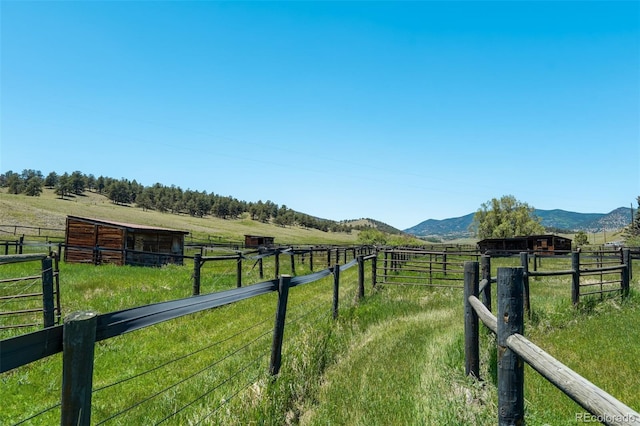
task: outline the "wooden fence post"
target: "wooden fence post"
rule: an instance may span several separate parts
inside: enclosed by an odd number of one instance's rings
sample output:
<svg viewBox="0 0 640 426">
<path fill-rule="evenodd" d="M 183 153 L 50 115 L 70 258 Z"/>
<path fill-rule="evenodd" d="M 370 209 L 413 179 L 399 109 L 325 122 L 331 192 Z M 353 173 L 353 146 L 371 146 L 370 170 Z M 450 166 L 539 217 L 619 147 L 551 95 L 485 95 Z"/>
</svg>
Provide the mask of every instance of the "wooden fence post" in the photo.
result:
<svg viewBox="0 0 640 426">
<path fill-rule="evenodd" d="M 331 263 L 331 249 L 329 248 L 328 247 L 326 251 L 327 257 L 327 267 L 330 267 Z M 338 263 L 337 260 L 336 263 Z"/>
<path fill-rule="evenodd" d="M 383 268 L 384 274 L 384 278 L 383 282 L 386 282 L 388 273 L 389 266 L 389 262 L 388 257 L 389 253 L 385 248 L 384 255 L 384 264 Z"/>
<path fill-rule="evenodd" d="M 622 251 L 622 263 L 628 267 L 629 269 L 629 277 L 630 281 L 633 278 L 632 273 L 632 263 L 631 250 L 628 248 L 623 248 Z"/>
<path fill-rule="evenodd" d="M 357 257 L 358 267 L 358 288 L 357 299 L 358 301 L 364 298 L 365 294 L 364 283 L 364 263 L 363 256 L 359 256 Z"/>
<path fill-rule="evenodd" d="M 572 302 L 574 306 L 579 303 L 580 293 L 580 256 L 579 251 L 574 251 L 576 252 L 572 252 L 571 258 L 572 268 Z"/>
<path fill-rule="evenodd" d="M 280 270 L 279 272 L 280 266 L 279 257 L 280 251 L 281 250 L 277 249 L 274 256 L 275 257 L 274 261 L 275 263 L 274 267 L 275 271 L 275 276 L 277 279 L 280 275 Z"/>
<path fill-rule="evenodd" d="M 314 264 L 314 258 L 313 253 L 314 251 L 312 247 L 309 252 L 309 261 L 310 271 L 312 272 L 314 271 L 314 267 L 313 262 Z"/>
<path fill-rule="evenodd" d="M 289 289 L 291 277 L 287 275 L 280 276 L 278 292 L 278 300 L 276 312 L 271 353 L 270 367 L 269 370 L 271 375 L 274 376 L 279 373 L 281 366 L 282 348 L 286 315 Z"/>
<path fill-rule="evenodd" d="M 290 263 L 291 261 L 291 275 L 294 276 L 296 275 L 295 258 L 295 252 L 293 248 L 291 248 Z"/>
<path fill-rule="evenodd" d="M 23 253 L 24 235 L 23 235 L 19 237 L 19 250 L 18 254 L 23 254 Z"/>
<path fill-rule="evenodd" d="M 334 320 L 338 318 L 339 300 L 339 290 L 340 272 L 340 268 L 339 264 L 335 264 L 333 268 L 334 279 L 333 288 L 333 316 Z"/>
<path fill-rule="evenodd" d="M 262 280 L 264 277 L 264 270 L 263 263 L 263 259 L 262 257 L 258 260 L 259 272 L 259 278 Z"/>
<path fill-rule="evenodd" d="M 43 295 L 43 310 L 44 328 L 55 326 L 55 315 L 54 292 L 54 284 L 53 263 L 51 257 L 49 257 L 42 259 L 41 264 L 42 293 Z"/>
<path fill-rule="evenodd" d="M 465 374 L 480 378 L 479 369 L 480 371 L 479 360 L 479 327 L 478 316 L 468 300 L 470 296 L 478 296 L 479 286 L 479 267 L 478 262 L 465 261 L 464 266 L 464 312 L 465 320 L 464 324 L 465 342 Z"/>
<path fill-rule="evenodd" d="M 374 288 L 376 287 L 377 277 L 377 254 L 376 252 L 376 257 L 372 257 L 371 259 L 372 269 L 372 288 Z"/>
<path fill-rule="evenodd" d="M 524 424 L 524 362 L 520 360 L 516 353 L 507 347 L 507 338 L 514 334 L 523 334 L 523 268 L 498 268 L 498 304 L 497 327 L 498 363 L 498 422 L 500 426 Z"/>
<path fill-rule="evenodd" d="M 486 308 L 490 311 L 492 307 L 491 294 L 491 260 L 490 256 L 482 255 L 480 259 L 481 280 L 487 280 L 487 283 L 484 287 L 482 294 L 482 302 Z"/>
<path fill-rule="evenodd" d="M 630 281 L 632 272 L 631 263 L 630 249 L 626 248 L 622 249 L 622 254 L 623 262 L 625 267 L 621 270 L 621 281 L 622 295 L 624 299 L 629 295 Z"/>
<path fill-rule="evenodd" d="M 90 426 L 93 369 L 95 340 L 97 320 L 97 313 L 89 311 L 79 311 L 71 314 L 64 319 L 63 332 L 63 368 L 61 406 L 61 425 L 73 425 Z"/>
<path fill-rule="evenodd" d="M 521 252 L 520 255 L 521 265 L 523 269 L 523 287 L 524 295 L 523 293 L 524 301 L 524 309 L 530 319 L 531 316 L 530 307 L 529 277 L 529 260 L 527 252 Z"/>
<path fill-rule="evenodd" d="M 54 253 L 53 259 L 54 263 L 53 273 L 54 273 L 54 286 L 55 299 L 56 323 L 60 323 L 61 312 L 61 308 L 60 281 L 60 273 L 59 264 L 60 258 L 59 254 Z"/>
<path fill-rule="evenodd" d="M 433 254 L 431 253 L 429 253 L 429 285 L 432 285 L 433 279 Z M 437 254 L 436 256 L 436 262 L 437 260 Z"/>
<path fill-rule="evenodd" d="M 243 287 L 242 286 L 242 255 L 240 254 L 239 253 L 236 264 L 237 276 L 237 288 Z"/>
<path fill-rule="evenodd" d="M 442 269 L 444 276 L 447 276 L 447 249 L 445 246 L 443 254 L 443 258 Z"/>
<path fill-rule="evenodd" d="M 198 253 L 194 253 L 194 258 L 193 283 L 192 286 L 192 296 L 196 296 L 200 294 L 200 277 L 202 261 L 201 260 L 202 256 Z"/>
</svg>

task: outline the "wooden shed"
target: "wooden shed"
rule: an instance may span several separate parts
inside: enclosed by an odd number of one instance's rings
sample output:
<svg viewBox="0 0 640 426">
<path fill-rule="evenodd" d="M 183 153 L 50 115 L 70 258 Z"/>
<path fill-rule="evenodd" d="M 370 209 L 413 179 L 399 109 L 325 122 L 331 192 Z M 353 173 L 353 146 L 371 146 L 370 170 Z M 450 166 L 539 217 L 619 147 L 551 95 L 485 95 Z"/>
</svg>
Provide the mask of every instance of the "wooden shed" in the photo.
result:
<svg viewBox="0 0 640 426">
<path fill-rule="evenodd" d="M 482 253 L 499 254 L 505 254 L 514 253 L 522 251 L 534 251 L 539 254 L 546 254 L 550 255 L 559 254 L 563 254 L 571 250 L 571 246 L 572 240 L 570 239 L 554 235 L 533 235 L 531 236 L 524 236 L 509 238 L 499 238 L 485 239 L 478 242 L 478 247 Z"/>
<path fill-rule="evenodd" d="M 276 237 L 266 236 L 245 235 L 245 248 L 255 248 L 268 246 L 272 246 Z"/>
<path fill-rule="evenodd" d="M 156 227 L 72 216 L 68 216 L 66 220 L 65 249 L 64 260 L 71 263 L 90 263 L 97 264 L 108 263 L 121 265 L 159 266 L 170 263 L 182 265 L 184 252 L 184 236 L 190 232 Z"/>
</svg>

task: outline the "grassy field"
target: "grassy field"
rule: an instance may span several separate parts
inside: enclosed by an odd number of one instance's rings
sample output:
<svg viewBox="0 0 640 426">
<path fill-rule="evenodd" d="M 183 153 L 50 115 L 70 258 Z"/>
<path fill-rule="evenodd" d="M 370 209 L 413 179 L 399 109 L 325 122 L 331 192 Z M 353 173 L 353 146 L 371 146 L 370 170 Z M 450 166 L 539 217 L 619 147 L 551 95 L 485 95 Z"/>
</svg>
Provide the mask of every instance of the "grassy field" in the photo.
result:
<svg viewBox="0 0 640 426">
<path fill-rule="evenodd" d="M 356 267 L 343 275 L 339 321 L 330 318 L 331 277 L 291 290 L 282 372 L 275 382 L 266 375 L 275 306 L 274 293 L 176 320 L 97 343 L 94 379 L 94 424 L 234 424 L 375 425 L 468 424 L 491 425 L 496 423 L 495 339 L 487 333 L 482 333 L 482 383 L 464 377 L 462 291 L 458 290 L 386 285 L 372 292 L 368 285 L 366 299 L 355 304 Z M 526 323 L 525 335 L 560 360 L 636 410 L 640 409 L 640 384 L 635 378 L 639 365 L 640 313 L 637 278 L 633 285 L 632 297 L 623 303 L 617 298 L 587 301 L 576 310 L 570 304 L 570 289 L 566 278 L 558 277 L 532 282 L 532 318 Z M 190 267 L 144 268 L 61 264 L 63 306 L 66 313 L 85 308 L 106 312 L 190 295 Z M 23 424 L 55 424 L 59 416 L 61 361 L 59 354 L 0 376 L 2 405 L 0 424 L 11 424 L 40 412 L 46 412 Z M 576 424 L 575 415 L 584 411 L 528 367 L 525 373 L 526 416 L 527 424 Z M 208 265 L 206 293 L 234 287 L 233 265 Z M 1 278 L 30 271 L 27 263 L 0 268 Z M 493 261 L 493 268 L 518 264 L 516 258 Z M 566 265 L 545 260 L 544 269 L 564 269 Z M 298 275 L 310 272 L 301 264 Z"/>
<path fill-rule="evenodd" d="M 482 332 L 481 374 L 484 380 L 477 382 L 464 376 L 462 290 L 388 285 L 372 290 L 368 284 L 366 299 L 356 303 L 356 267 L 342 274 L 339 320 L 330 318 L 332 277 L 292 289 L 286 327 L 282 370 L 276 381 L 267 375 L 276 298 L 273 293 L 130 333 L 96 344 L 92 424 L 139 425 L 171 424 L 354 425 L 496 424 L 495 337 Z M 552 355 L 634 409 L 640 411 L 640 344 L 640 320 L 639 269 L 636 265 L 630 298 L 587 299 L 576 309 L 571 304 L 570 278 L 562 276 L 531 281 L 531 318 L 526 321 L 525 335 Z M 199 219 L 116 206 L 94 193 L 75 200 L 58 200 L 49 193 L 39 199 L 0 193 L 0 223 L 25 223 L 45 227 L 64 227 L 64 218 L 69 214 L 190 230 L 195 233 L 235 239 L 247 232 L 276 236 L 276 241 L 298 244 L 354 243 L 355 235 L 325 233 L 297 228 L 281 228 L 248 220 Z M 102 313 L 190 296 L 192 265 L 151 268 L 61 264 L 61 291 L 63 315 L 88 308 Z M 61 356 L 56 355 L 0 375 L 0 424 L 57 424 L 60 416 Z M 528 367 L 525 374 L 526 422 L 534 425 L 576 425 L 576 415 L 584 411 Z M 206 263 L 202 273 L 202 294 L 235 287 L 235 262 Z M 0 279 L 37 274 L 40 266 L 34 262 L 0 266 Z M 567 269 L 567 260 L 543 260 L 542 269 Z M 493 271 L 500 266 L 518 266 L 519 258 L 492 260 Z M 249 269 L 242 278 L 247 285 L 260 280 L 255 269 Z M 307 265 L 297 262 L 299 276 L 310 272 Z M 264 277 L 272 277 L 274 271 L 267 261 Z M 0 334 L 4 338 L 27 331 L 23 330 Z"/>
<path fill-rule="evenodd" d="M 256 413 L 241 407 L 252 392 L 265 393 L 270 383 L 267 373 L 276 300 L 274 293 L 224 307 L 191 315 L 100 342 L 96 346 L 94 378 L 93 417 L 94 424 L 159 424 L 165 417 L 167 424 L 192 424 L 200 420 L 205 424 L 245 423 L 247 413 Z M 157 268 L 75 265 L 62 263 L 60 272 L 63 314 L 79 310 L 93 310 L 104 313 L 162 301 L 188 297 L 191 291 L 190 266 L 172 266 Z M 0 424 L 12 424 L 40 413 L 25 424 L 55 424 L 60 415 L 61 355 L 56 355 L 11 371 L 1 376 L 0 398 L 4 401 L 0 413 Z M 289 302 L 287 332 L 284 358 L 286 369 L 306 350 L 306 342 L 330 322 L 332 281 L 331 277 L 292 289 Z M 203 272 L 203 294 L 235 287 L 235 265 L 209 262 Z M 353 304 L 356 282 L 353 269 L 344 273 L 340 304 L 346 309 Z M 0 279 L 33 273 L 39 262 L 4 265 L 0 268 Z M 309 274 L 309 266 L 298 263 L 296 274 Z M 0 337 L 5 338 L 23 331 L 5 331 Z M 265 274 L 273 274 L 273 268 L 265 261 Z M 243 396 L 234 399 L 236 392 Z"/>
<path fill-rule="evenodd" d="M 205 238 L 210 235 L 223 240 L 244 241 L 244 234 L 274 236 L 277 244 L 353 244 L 357 242 L 357 230 L 350 233 L 334 233 L 298 227 L 284 227 L 252 220 L 246 215 L 239 219 L 222 219 L 211 217 L 201 218 L 139 209 L 137 207 L 117 205 L 110 202 L 105 196 L 90 192 L 70 198 L 60 199 L 51 190 L 46 189 L 40 197 L 30 197 L 22 195 L 7 194 L 5 189 L 0 189 L 0 225 L 18 225 L 35 227 L 64 229 L 66 216 L 70 215 L 169 228 L 189 231 L 193 238 Z M 12 235 L 0 234 L 0 238 L 8 238 Z M 26 230 L 21 230 L 20 235 Z"/>
</svg>

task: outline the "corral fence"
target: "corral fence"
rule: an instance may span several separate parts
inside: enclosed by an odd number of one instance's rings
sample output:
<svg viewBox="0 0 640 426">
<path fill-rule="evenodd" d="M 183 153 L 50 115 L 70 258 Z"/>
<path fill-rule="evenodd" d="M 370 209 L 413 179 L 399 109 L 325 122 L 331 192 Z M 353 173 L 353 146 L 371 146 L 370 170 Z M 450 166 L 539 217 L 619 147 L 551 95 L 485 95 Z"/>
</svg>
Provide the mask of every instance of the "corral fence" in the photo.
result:
<svg viewBox="0 0 640 426">
<path fill-rule="evenodd" d="M 60 323 L 61 312 L 60 299 L 59 264 L 56 252 L 50 255 L 38 254 L 24 254 L 0 256 L 0 265 L 25 262 L 39 262 L 38 275 L 33 275 L 0 279 L 0 330 L 39 326 L 50 327 Z"/>
<path fill-rule="evenodd" d="M 16 240 L 0 240 L 0 255 L 19 254 L 24 254 L 25 252 L 34 253 L 47 253 L 57 249 L 57 252 L 60 253 L 64 242 L 48 239 L 42 241 L 32 240 L 25 240 L 25 236 L 21 236 Z"/>
<path fill-rule="evenodd" d="M 605 294 L 617 292 L 623 295 L 628 294 L 632 271 L 633 250 L 625 248 L 614 250 L 580 251 L 564 252 L 552 256 L 535 251 L 512 253 L 507 256 L 503 253 L 497 257 L 519 257 L 519 263 L 524 269 L 524 296 L 525 310 L 530 313 L 530 279 L 536 280 L 542 277 L 571 276 L 571 298 L 574 305 L 578 304 L 581 297 L 599 295 L 602 299 Z M 483 271 L 490 271 L 492 256 L 483 255 L 476 250 L 445 250 L 439 251 L 420 249 L 405 248 L 401 249 L 385 249 L 380 251 L 381 263 L 377 273 L 379 283 L 389 285 L 412 285 L 421 286 L 463 288 L 464 276 L 464 264 L 468 261 L 483 261 Z"/>
<path fill-rule="evenodd" d="M 476 249 L 446 249 L 439 250 L 415 248 L 389 248 L 380 251 L 380 266 L 378 272 L 379 284 L 407 285 L 462 288 L 464 261 L 477 260 L 480 254 Z"/>
<path fill-rule="evenodd" d="M 297 277 L 283 275 L 276 279 L 229 290 L 148 305 L 100 315 L 92 311 L 75 312 L 65 317 L 63 325 L 54 326 L 35 332 L 7 339 L 1 341 L 0 362 L 0 374 L 58 353 L 62 353 L 62 385 L 60 402 L 18 422 L 37 421 L 38 417 L 52 410 L 60 409 L 60 425 L 87 425 L 91 424 L 94 358 L 95 343 L 167 321 L 227 305 L 274 292 L 278 294 L 270 355 L 269 374 L 274 377 L 279 373 L 282 362 L 282 352 L 289 294 L 295 288 L 333 275 L 333 295 L 330 311 L 334 319 L 338 317 L 341 272 L 358 265 L 357 293 L 353 299 L 358 302 L 365 294 L 365 263 L 370 260 L 374 271 L 376 254 L 367 256 L 361 255 L 343 265 L 338 264 L 314 273 Z M 123 414 L 126 410 L 113 414 L 107 420 Z M 372 285 L 375 285 L 375 272 L 371 271 Z M 187 406 L 176 410 L 175 414 Z"/>
<path fill-rule="evenodd" d="M 352 260 L 357 259 L 361 256 L 376 254 L 375 248 L 370 246 L 338 247 L 303 247 L 290 246 L 286 247 L 270 248 L 212 256 L 206 256 L 208 251 L 206 247 L 200 247 L 201 251 L 193 256 L 184 256 L 193 260 L 193 290 L 192 295 L 199 295 L 201 290 L 202 276 L 202 266 L 208 262 L 235 262 L 236 274 L 236 287 L 243 287 L 243 266 L 245 262 L 252 263 L 251 269 L 258 268 L 259 279 L 264 279 L 265 274 L 264 259 L 272 257 L 274 264 L 273 269 L 275 278 L 281 276 L 281 256 L 289 257 L 289 271 L 292 276 L 296 276 L 296 263 L 307 264 L 312 273 L 318 265 L 330 267 L 332 262 L 345 264 Z M 375 262 L 375 255 L 373 261 Z"/>
<path fill-rule="evenodd" d="M 498 408 L 497 416 L 499 425 L 509 425 L 524 424 L 524 366 L 525 362 L 573 400 L 594 416 L 601 423 L 612 425 L 640 425 L 640 414 L 567 367 L 523 336 L 524 324 L 525 277 L 527 272 L 524 267 L 498 267 L 496 278 L 487 277 L 485 268 L 480 274 L 479 262 L 467 262 L 465 266 L 464 295 L 465 373 L 480 380 L 479 320 L 497 336 L 498 355 L 497 364 Z M 477 297 L 488 290 L 493 282 L 497 282 L 497 317 L 492 314 L 489 306 Z"/>
<path fill-rule="evenodd" d="M 8 224 L 0 224 L 0 236 L 5 236 L 9 235 L 27 237 L 39 240 L 48 240 L 50 239 L 55 240 L 64 239 L 65 232 L 65 228 L 38 227 Z"/>
<path fill-rule="evenodd" d="M 63 383 L 60 403 L 26 419 L 22 419 L 20 423 L 29 421 L 51 410 L 61 409 L 61 424 L 88 424 L 91 411 L 93 356 L 95 343 L 169 320 L 231 304 L 277 291 L 278 295 L 270 356 L 269 371 L 274 376 L 280 371 L 289 289 L 322 279 L 333 274 L 334 284 L 331 312 L 337 317 L 341 271 L 358 265 L 357 301 L 365 295 L 365 263 L 371 261 L 371 285 L 426 285 L 465 288 L 465 299 L 474 310 L 472 315 L 465 305 L 465 331 L 467 316 L 477 316 L 475 329 L 477 334 L 477 319 L 487 313 L 475 305 L 479 303 L 490 313 L 490 283 L 498 281 L 490 277 L 490 258 L 480 256 L 483 282 L 470 290 L 466 290 L 469 277 L 468 264 L 477 264 L 479 253 L 464 250 L 450 251 L 404 249 L 384 250 L 348 248 L 325 248 L 312 250 L 299 247 L 279 250 L 279 255 L 299 256 L 297 261 L 309 261 L 313 265 L 336 262 L 321 271 L 298 277 L 280 275 L 275 279 L 248 286 L 239 286 L 235 289 L 150 305 L 99 315 L 93 312 L 80 312 L 67 316 L 64 324 L 1 341 L 0 372 L 4 372 L 46 357 L 62 352 L 63 366 Z M 522 287 L 520 297 L 524 306 L 524 277 L 536 276 L 533 272 L 525 271 L 526 267 L 521 265 L 522 276 L 518 281 Z M 620 267 L 600 260 L 594 260 L 585 254 L 582 260 L 602 263 L 603 268 Z M 260 253 L 253 252 L 244 254 L 258 265 Z M 465 352 L 472 347 L 473 333 L 469 337 L 465 333 Z M 239 262 L 242 258 L 209 259 L 204 261 Z M 530 258 L 520 254 L 520 260 L 527 266 L 530 262 Z M 467 365 L 473 365 L 477 356 L 466 358 Z M 595 271 L 584 267 L 594 273 L 609 274 L 609 270 Z M 533 361 L 519 355 L 536 369 Z M 472 375 L 479 377 L 478 368 L 474 368 Z M 473 281 L 477 281 L 479 273 L 475 270 Z M 507 338 L 515 342 L 521 338 L 517 337 Z M 344 259 L 345 264 L 339 267 L 339 262 Z M 612 273 L 624 274 L 621 269 Z M 264 251 L 262 255 L 276 255 Z M 208 256 L 201 256 L 199 264 Z M 476 302 L 479 295 L 484 302 Z M 292 260 L 293 271 L 297 260 Z M 77 341 L 84 342 L 75 347 Z M 194 261 L 194 275 L 197 268 Z"/>
<path fill-rule="evenodd" d="M 521 262 L 524 272 L 525 308 L 529 311 L 529 277 L 557 276 L 568 275 L 572 276 L 571 296 L 573 305 L 577 305 L 581 297 L 593 295 L 598 295 L 602 298 L 606 293 L 618 292 L 624 296 L 628 295 L 631 276 L 631 253 L 629 249 L 622 250 L 605 254 L 601 252 L 594 256 L 582 255 L 580 251 L 571 252 L 571 268 L 566 270 L 528 271 L 528 253 L 521 253 Z"/>
</svg>

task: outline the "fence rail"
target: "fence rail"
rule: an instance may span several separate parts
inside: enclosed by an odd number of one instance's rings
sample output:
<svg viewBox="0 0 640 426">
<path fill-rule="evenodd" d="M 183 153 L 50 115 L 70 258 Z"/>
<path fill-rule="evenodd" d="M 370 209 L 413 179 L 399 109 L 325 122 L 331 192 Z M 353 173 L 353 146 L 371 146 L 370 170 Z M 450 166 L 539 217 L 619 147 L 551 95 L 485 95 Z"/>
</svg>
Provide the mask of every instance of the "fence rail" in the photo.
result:
<svg viewBox="0 0 640 426">
<path fill-rule="evenodd" d="M 60 322 L 61 313 L 58 258 L 54 252 L 51 256 L 40 254 L 23 254 L 0 256 L 0 265 L 16 263 L 40 261 L 40 274 L 27 276 L 0 279 L 0 317 L 6 318 L 0 325 L 0 330 L 40 326 L 50 327 Z M 42 324 L 36 321 L 34 314 L 42 312 Z M 40 280 L 40 291 L 34 291 L 34 285 Z M 21 322 L 9 321 L 13 318 L 18 318 Z M 26 323 L 24 318 L 28 318 L 31 322 Z"/>
<path fill-rule="evenodd" d="M 300 277 L 283 276 L 273 280 L 220 292 L 153 304 L 100 315 L 92 311 L 76 312 L 66 317 L 63 325 L 50 327 L 39 331 L 7 339 L 1 341 L 0 362 L 0 372 L 5 372 L 57 353 L 63 352 L 63 368 L 61 406 L 61 424 L 90 425 L 93 364 L 94 343 L 174 319 L 274 292 L 279 295 L 274 328 L 269 373 L 274 376 L 278 374 L 281 366 L 285 321 L 287 306 L 287 295 L 293 288 L 334 275 L 334 288 L 332 311 L 335 319 L 338 310 L 339 273 L 357 265 L 359 270 L 357 301 L 364 296 L 364 263 L 368 260 L 373 261 L 374 256 L 360 256 L 343 265 L 336 264 L 332 267 Z"/>
<path fill-rule="evenodd" d="M 631 275 L 631 258 L 629 249 L 622 249 L 614 259 L 618 264 L 612 265 L 614 260 L 610 260 L 608 264 L 604 264 L 601 259 L 597 264 L 600 267 L 593 267 L 593 263 L 586 263 L 582 261 L 582 255 L 580 251 L 571 252 L 571 269 L 566 270 L 534 271 L 529 270 L 529 261 L 530 257 L 528 253 L 524 252 L 520 254 L 521 262 L 524 272 L 524 289 L 525 311 L 530 312 L 529 277 L 543 277 L 567 275 L 572 277 L 572 303 L 576 306 L 579 302 L 581 296 L 594 295 L 598 294 L 602 296 L 607 293 L 618 292 L 624 297 L 628 295 Z M 599 280 L 595 282 L 583 282 L 582 278 L 592 275 L 599 275 Z M 600 290 L 585 292 L 581 290 L 586 287 L 593 287 L 598 285 Z M 608 278 L 610 273 L 615 273 L 619 274 L 619 279 L 614 280 Z M 537 259 L 533 258 L 534 266 Z M 617 287 L 611 287 L 611 285 L 617 285 Z M 585 264 L 589 268 L 584 268 Z"/>
<path fill-rule="evenodd" d="M 616 425 L 640 425 L 640 414 L 567 367 L 523 336 L 524 312 L 524 267 L 498 268 L 497 284 L 498 288 L 498 312 L 496 318 L 491 312 L 478 298 L 480 285 L 478 262 L 468 262 L 465 266 L 464 304 L 465 308 L 465 373 L 480 379 L 478 321 L 481 320 L 483 324 L 497 335 L 498 353 L 498 425 L 524 424 L 524 361 L 564 393 L 605 424 Z M 490 286 L 490 280 L 483 280 L 484 286 Z"/>
<path fill-rule="evenodd" d="M 412 273 L 427 276 L 420 285 L 453 286 L 465 289 L 465 332 L 468 322 L 477 337 L 478 318 L 497 334 L 499 326 L 498 319 L 491 314 L 491 287 L 499 279 L 490 277 L 491 266 L 489 256 L 480 256 L 480 269 L 469 269 L 470 264 L 477 264 L 478 254 L 466 252 L 459 253 L 410 250 L 382 251 L 382 259 L 376 253 L 368 255 L 366 250 L 326 248 L 318 249 L 283 248 L 273 251 L 204 257 L 194 256 L 194 284 L 196 273 L 205 261 L 234 262 L 241 264 L 243 258 L 258 262 L 268 255 L 283 254 L 291 257 L 292 275 L 295 275 L 295 261 L 308 259 L 312 272 L 314 264 L 336 261 L 334 265 L 304 276 L 285 276 L 278 272 L 274 279 L 246 286 L 239 281 L 236 289 L 202 295 L 198 294 L 188 298 L 154 304 L 100 315 L 90 312 L 71 315 L 64 325 L 49 327 L 42 330 L 2 341 L 0 356 L 0 372 L 8 371 L 62 351 L 68 369 L 88 361 L 71 360 L 71 354 L 65 354 L 65 333 L 69 334 L 80 321 L 88 326 L 79 326 L 78 335 L 86 335 L 92 349 L 95 343 L 170 320 L 267 294 L 277 292 L 280 297 L 276 308 L 277 316 L 272 344 L 270 374 L 278 374 L 281 359 L 277 352 L 284 334 L 279 324 L 285 324 L 287 300 L 282 294 L 298 286 L 316 281 L 332 275 L 334 279 L 332 311 L 334 318 L 338 315 L 338 298 L 341 271 L 358 266 L 357 300 L 364 298 L 365 284 L 364 262 L 371 261 L 371 286 L 379 284 L 407 284 L 401 279 L 409 268 Z M 62 396 L 62 414 L 71 410 L 71 420 L 65 419 L 62 423 L 86 424 L 86 416 L 90 416 L 90 400 L 70 396 Z M 63 392 L 84 392 L 88 385 L 82 381 L 92 377 L 85 370 L 81 373 L 70 373 L 69 378 L 64 379 Z M 537 350 L 532 346 L 521 342 L 518 337 L 508 337 L 504 346 L 526 361 L 526 349 L 517 349 L 523 345 Z M 464 359 L 468 373 L 479 376 L 479 357 L 470 355 Z M 525 277 L 547 276 L 559 272 L 575 274 L 580 268 L 562 271 L 531 271 L 525 274 L 523 265 L 523 290 Z M 603 273 L 610 272 L 623 274 L 624 267 L 617 265 L 602 268 L 612 268 L 588 272 Z M 468 341 L 465 333 L 465 351 L 474 346 L 472 330 Z M 467 289 L 467 280 L 474 281 L 474 287 Z M 15 255 L 16 259 L 26 258 L 30 255 Z M 338 263 L 342 258 L 346 262 L 341 267 Z M 530 260 L 521 256 L 527 266 Z M 447 284 L 438 284 L 438 279 Z M 347 262 L 349 255 L 353 260 Z M 413 279 L 414 275 L 406 274 Z"/>
<path fill-rule="evenodd" d="M 381 284 L 392 284 L 438 287 L 449 287 L 462 288 L 464 262 L 471 259 L 477 259 L 480 255 L 477 251 L 463 250 L 458 251 L 446 250 L 439 251 L 433 250 L 409 249 L 387 249 L 382 251 L 381 265 L 377 273 Z"/>
</svg>

